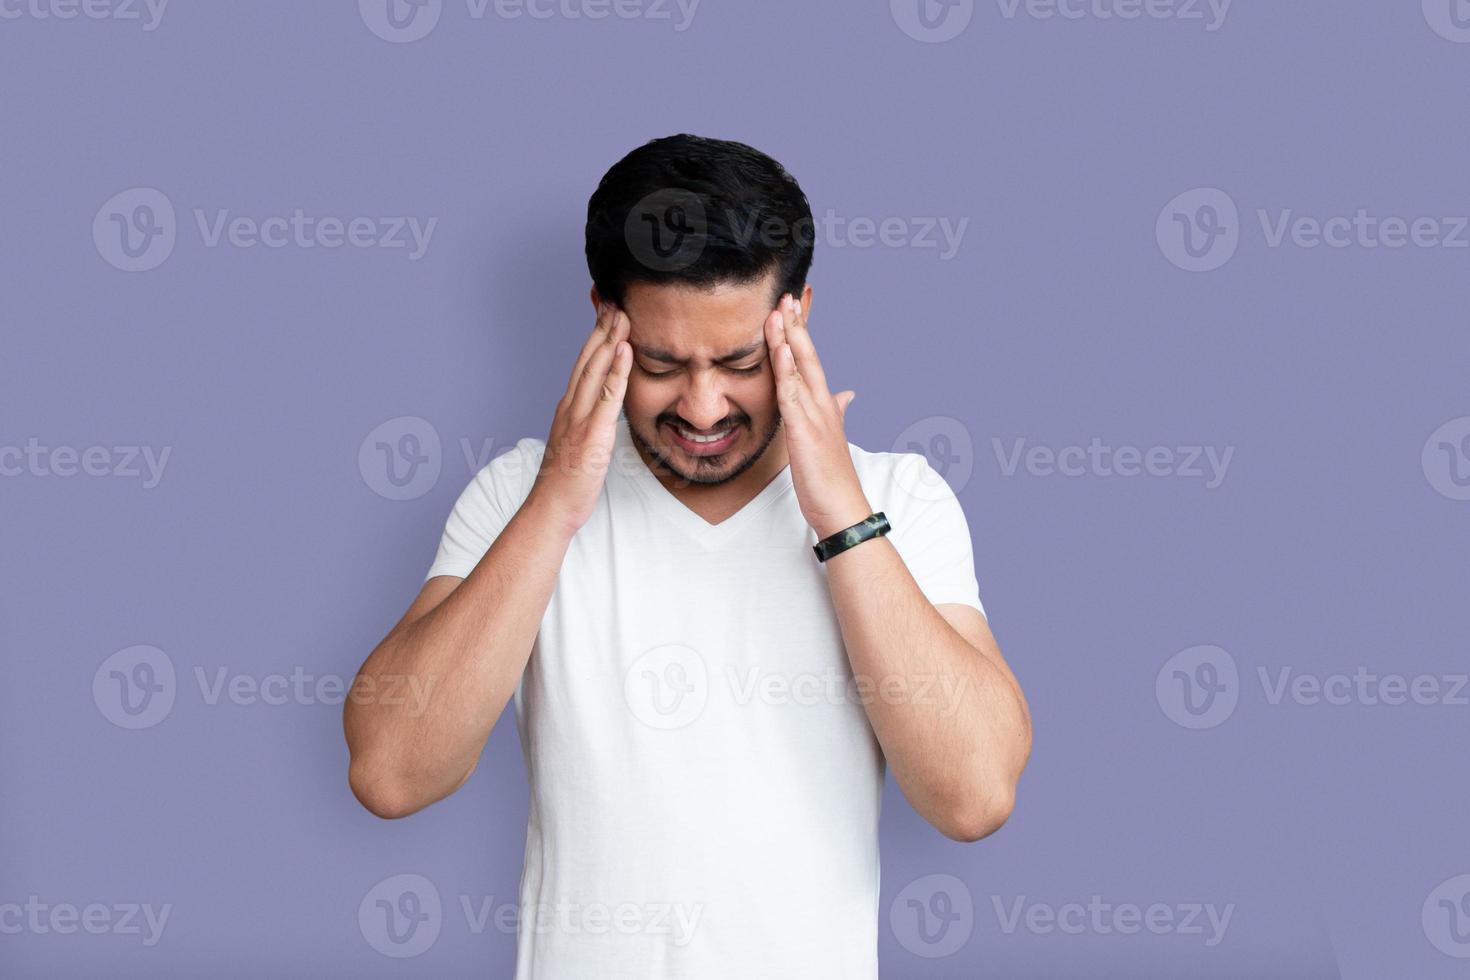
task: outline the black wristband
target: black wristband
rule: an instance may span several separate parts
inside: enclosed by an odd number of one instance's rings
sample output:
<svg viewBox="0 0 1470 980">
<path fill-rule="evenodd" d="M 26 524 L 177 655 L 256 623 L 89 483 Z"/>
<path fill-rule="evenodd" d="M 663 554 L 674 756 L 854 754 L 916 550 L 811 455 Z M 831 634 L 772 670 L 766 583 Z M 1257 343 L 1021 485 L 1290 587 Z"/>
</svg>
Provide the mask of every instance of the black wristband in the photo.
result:
<svg viewBox="0 0 1470 980">
<path fill-rule="evenodd" d="M 813 548 L 819 561 L 824 562 L 864 541 L 887 534 L 892 529 L 883 512 L 876 512 L 857 524 L 836 533 L 816 543 Z"/>
</svg>

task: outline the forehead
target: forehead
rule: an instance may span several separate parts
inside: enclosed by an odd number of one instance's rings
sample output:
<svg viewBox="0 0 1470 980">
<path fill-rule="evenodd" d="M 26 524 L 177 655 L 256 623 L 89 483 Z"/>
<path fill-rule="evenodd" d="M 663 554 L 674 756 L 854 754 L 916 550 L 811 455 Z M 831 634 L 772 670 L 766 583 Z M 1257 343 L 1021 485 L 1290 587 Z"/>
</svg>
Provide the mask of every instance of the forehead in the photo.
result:
<svg viewBox="0 0 1470 980">
<path fill-rule="evenodd" d="M 626 287 L 623 305 L 630 322 L 630 343 L 647 344 L 685 354 L 710 353 L 717 355 L 735 347 L 761 339 L 765 319 L 771 312 L 772 275 L 745 285 L 722 284 L 706 289 L 681 283 L 659 284 L 636 282 Z"/>
</svg>

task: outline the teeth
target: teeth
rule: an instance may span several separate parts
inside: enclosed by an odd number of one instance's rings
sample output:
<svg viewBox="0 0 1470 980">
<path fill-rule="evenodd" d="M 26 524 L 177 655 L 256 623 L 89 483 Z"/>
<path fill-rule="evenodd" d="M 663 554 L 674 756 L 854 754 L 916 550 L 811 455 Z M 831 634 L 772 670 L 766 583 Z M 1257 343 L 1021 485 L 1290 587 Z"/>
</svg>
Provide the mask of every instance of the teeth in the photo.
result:
<svg viewBox="0 0 1470 980">
<path fill-rule="evenodd" d="M 706 436 L 694 434 L 681 427 L 676 427 L 682 437 L 691 442 L 698 443 L 711 443 L 716 442 L 726 437 L 734 429 L 728 429 L 713 435 Z"/>
</svg>

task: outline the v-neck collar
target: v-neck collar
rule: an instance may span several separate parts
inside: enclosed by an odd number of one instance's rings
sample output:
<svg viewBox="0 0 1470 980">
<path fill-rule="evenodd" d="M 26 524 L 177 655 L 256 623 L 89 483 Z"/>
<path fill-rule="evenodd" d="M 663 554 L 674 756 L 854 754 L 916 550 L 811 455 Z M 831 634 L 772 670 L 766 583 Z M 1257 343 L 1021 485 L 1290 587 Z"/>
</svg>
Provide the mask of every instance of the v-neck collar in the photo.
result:
<svg viewBox="0 0 1470 980">
<path fill-rule="evenodd" d="M 716 544 L 727 540 L 757 517 L 763 511 L 793 488 L 789 464 L 739 510 L 717 524 L 711 524 L 691 509 L 666 488 L 643 460 L 633 442 L 626 417 L 620 416 L 617 426 L 614 464 L 643 495 L 655 509 L 688 534 L 706 544 Z"/>
</svg>

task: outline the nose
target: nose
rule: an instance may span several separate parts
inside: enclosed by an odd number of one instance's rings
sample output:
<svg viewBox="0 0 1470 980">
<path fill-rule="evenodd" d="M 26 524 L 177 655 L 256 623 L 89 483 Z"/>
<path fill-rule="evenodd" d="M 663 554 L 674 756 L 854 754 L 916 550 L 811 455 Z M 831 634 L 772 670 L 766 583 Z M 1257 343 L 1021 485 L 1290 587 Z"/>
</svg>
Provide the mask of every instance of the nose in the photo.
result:
<svg viewBox="0 0 1470 980">
<path fill-rule="evenodd" d="M 677 415 L 690 425 L 702 430 L 711 430 L 729 415 L 729 405 L 716 372 L 712 370 L 693 370 L 686 373 L 688 380 L 676 407 Z"/>
</svg>

